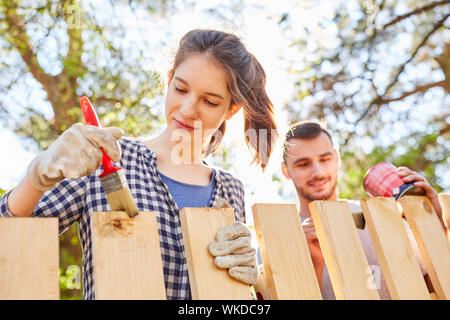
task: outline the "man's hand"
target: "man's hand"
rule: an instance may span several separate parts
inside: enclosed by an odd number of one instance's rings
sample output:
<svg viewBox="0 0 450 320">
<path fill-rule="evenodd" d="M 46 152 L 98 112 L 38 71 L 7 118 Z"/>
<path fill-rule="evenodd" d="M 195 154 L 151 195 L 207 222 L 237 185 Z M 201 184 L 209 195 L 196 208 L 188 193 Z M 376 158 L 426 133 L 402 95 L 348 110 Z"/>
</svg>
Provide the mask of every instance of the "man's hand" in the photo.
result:
<svg viewBox="0 0 450 320">
<path fill-rule="evenodd" d="M 217 267 L 227 269 L 230 276 L 237 280 L 250 285 L 254 285 L 257 281 L 258 275 L 256 251 L 251 245 L 251 232 L 244 223 L 236 222 L 223 227 L 216 233 L 216 241 L 209 243 L 208 250 L 215 258 L 215 263 Z"/>
<path fill-rule="evenodd" d="M 321 287 L 323 270 L 325 265 L 324 260 L 316 232 L 312 219 L 309 217 L 303 221 L 302 225 L 304 233 L 306 238 L 310 253 L 314 267 L 318 281 L 320 287 Z"/>
<path fill-rule="evenodd" d="M 272 300 L 270 292 L 267 281 L 266 276 L 265 270 L 263 264 L 258 265 L 259 274 L 258 278 L 254 286 L 254 288 L 256 295 L 257 300 Z"/>
<path fill-rule="evenodd" d="M 74 179 L 91 174 L 100 166 L 103 155 L 100 146 L 113 161 L 119 161 L 121 154 L 118 141 L 123 134 L 122 129 L 114 127 L 103 128 L 77 123 L 64 132 L 47 150 L 37 156 L 28 167 L 26 177 L 33 187 L 39 190 L 44 191 L 51 189 L 56 183 L 66 178 L 70 178 Z"/>
<path fill-rule="evenodd" d="M 442 209 L 439 202 L 438 194 L 433 188 L 426 180 L 425 178 L 418 173 L 406 167 L 400 166 L 402 167 L 398 167 L 398 173 L 405 183 L 409 183 L 414 182 L 414 186 L 418 188 L 418 193 L 422 193 L 429 198 L 442 225 L 445 227 L 442 216 Z"/>
</svg>

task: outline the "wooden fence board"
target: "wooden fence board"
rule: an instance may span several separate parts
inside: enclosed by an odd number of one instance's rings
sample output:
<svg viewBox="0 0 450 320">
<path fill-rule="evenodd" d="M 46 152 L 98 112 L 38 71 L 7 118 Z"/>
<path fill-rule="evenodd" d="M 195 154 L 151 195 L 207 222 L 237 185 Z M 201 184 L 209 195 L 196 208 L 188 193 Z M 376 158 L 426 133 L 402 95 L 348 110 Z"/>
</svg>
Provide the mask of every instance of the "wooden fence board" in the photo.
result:
<svg viewBox="0 0 450 320">
<path fill-rule="evenodd" d="M 295 204 L 254 204 L 252 208 L 256 232 L 260 247 L 269 291 L 272 299 L 322 299 L 321 293 L 309 251 L 307 242 L 303 231 Z"/>
<path fill-rule="evenodd" d="M 430 296 L 416 257 L 395 200 L 392 198 L 380 198 L 361 199 L 362 208 L 385 280 L 392 299 L 424 299 L 429 300 Z"/>
<path fill-rule="evenodd" d="M 324 201 L 314 201 L 310 203 L 310 209 L 316 231 L 335 295 L 337 299 L 360 300 L 358 299 L 378 300 L 379 296 L 376 287 L 369 286 L 368 283 L 374 283 L 373 275 L 368 273 L 369 268 L 367 259 L 357 232 L 356 227 L 347 203 L 344 201 Z"/>
<path fill-rule="evenodd" d="M 60 295 L 59 282 L 59 249 L 58 218 L 29 218 L 9 217 L 0 219 L 0 300 L 8 300 L 12 299 L 25 300 L 31 299 L 54 300 L 58 300 Z"/>
<path fill-rule="evenodd" d="M 141 212 L 131 219 L 126 212 L 116 211 L 112 212 L 95 212 L 91 217 L 93 245 L 95 299 L 141 299 L 162 300 L 166 299 L 165 287 L 156 216 L 154 212 Z"/>
<path fill-rule="evenodd" d="M 229 276 L 226 269 L 220 269 L 214 263 L 214 257 L 209 254 L 207 247 L 209 243 L 215 240 L 216 233 L 219 229 L 227 224 L 235 222 L 234 210 L 230 208 L 218 209 L 220 208 L 185 208 L 180 211 L 180 219 L 182 228 L 184 244 L 189 275 L 192 298 L 198 300 L 208 299 L 213 300 L 238 299 L 247 300 L 252 299 L 251 291 L 249 286 L 238 281 Z"/>
<path fill-rule="evenodd" d="M 446 300 L 450 300 L 450 245 L 446 238 L 444 231 L 440 222 L 429 199 L 424 196 L 405 196 L 399 199 L 407 220 L 410 225 L 418 246 L 437 297 L 439 299 Z"/>
<path fill-rule="evenodd" d="M 438 194 L 439 201 L 442 209 L 442 213 L 443 219 L 447 227 L 446 236 L 446 237 L 449 243 L 450 241 L 450 194 L 449 194 L 442 193 Z"/>
</svg>

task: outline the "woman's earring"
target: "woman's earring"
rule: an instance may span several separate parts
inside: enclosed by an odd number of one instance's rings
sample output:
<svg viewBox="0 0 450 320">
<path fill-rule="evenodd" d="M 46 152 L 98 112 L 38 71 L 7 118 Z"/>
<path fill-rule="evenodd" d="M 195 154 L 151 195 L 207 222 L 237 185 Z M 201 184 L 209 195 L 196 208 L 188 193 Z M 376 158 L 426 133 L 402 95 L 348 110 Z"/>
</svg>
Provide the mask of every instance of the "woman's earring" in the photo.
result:
<svg viewBox="0 0 450 320">
<path fill-rule="evenodd" d="M 231 110 L 231 112 L 227 115 L 226 120 L 230 120 L 234 114 L 236 114 L 239 110 L 238 106 L 234 105 L 232 105 Z"/>
</svg>

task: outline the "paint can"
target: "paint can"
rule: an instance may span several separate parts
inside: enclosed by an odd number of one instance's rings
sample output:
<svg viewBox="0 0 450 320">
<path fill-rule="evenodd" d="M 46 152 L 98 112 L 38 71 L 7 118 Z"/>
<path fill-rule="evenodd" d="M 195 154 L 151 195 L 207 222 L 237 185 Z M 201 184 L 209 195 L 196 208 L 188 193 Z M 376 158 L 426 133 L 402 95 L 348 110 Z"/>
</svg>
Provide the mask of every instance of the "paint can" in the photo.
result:
<svg viewBox="0 0 450 320">
<path fill-rule="evenodd" d="M 385 161 L 377 164 L 368 170 L 363 183 L 365 191 L 372 196 L 377 197 L 394 197 L 396 200 L 406 194 L 413 194 L 416 188 L 414 186 L 414 182 L 406 183 L 403 180 L 399 175 L 396 167 L 390 162 Z"/>
</svg>

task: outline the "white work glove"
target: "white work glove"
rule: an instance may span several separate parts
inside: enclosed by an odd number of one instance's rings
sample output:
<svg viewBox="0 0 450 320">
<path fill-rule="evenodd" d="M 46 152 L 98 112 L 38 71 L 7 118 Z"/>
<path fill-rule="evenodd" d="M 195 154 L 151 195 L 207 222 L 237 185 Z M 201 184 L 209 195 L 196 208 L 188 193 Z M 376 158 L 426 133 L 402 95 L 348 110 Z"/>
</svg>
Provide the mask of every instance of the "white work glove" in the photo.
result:
<svg viewBox="0 0 450 320">
<path fill-rule="evenodd" d="M 256 251 L 251 245 L 251 232 L 244 223 L 236 222 L 223 227 L 216 233 L 216 240 L 208 244 L 208 251 L 215 257 L 214 261 L 217 267 L 224 269 L 228 269 L 228 272 L 231 277 L 239 281 L 253 286 L 257 282 L 258 274 Z"/>
<path fill-rule="evenodd" d="M 110 157 L 112 161 L 117 161 L 121 158 L 121 153 L 118 141 L 123 136 L 123 130 L 117 127 L 99 128 L 94 126 L 77 123 L 72 126 L 67 130 L 45 151 L 40 154 L 32 161 L 28 167 L 26 177 L 33 186 L 42 191 L 46 191 L 50 189 L 58 182 L 67 178 L 76 179 L 90 174 L 101 165 L 102 155 L 101 146 L 106 154 Z"/>
</svg>

